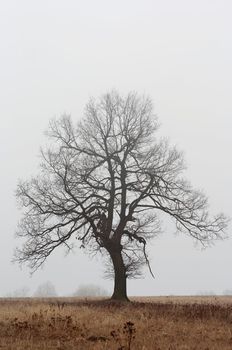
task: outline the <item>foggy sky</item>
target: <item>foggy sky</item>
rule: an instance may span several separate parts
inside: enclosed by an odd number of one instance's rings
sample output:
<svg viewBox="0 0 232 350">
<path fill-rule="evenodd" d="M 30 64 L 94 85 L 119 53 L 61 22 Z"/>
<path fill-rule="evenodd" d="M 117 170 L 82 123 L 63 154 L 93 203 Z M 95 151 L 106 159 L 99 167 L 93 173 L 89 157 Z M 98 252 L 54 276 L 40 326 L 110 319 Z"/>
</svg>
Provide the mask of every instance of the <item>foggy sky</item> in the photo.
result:
<svg viewBox="0 0 232 350">
<path fill-rule="evenodd" d="M 132 90 L 150 96 L 154 103 L 154 108 L 161 124 L 160 135 L 166 136 L 184 152 L 188 168 L 186 175 L 195 187 L 203 190 L 208 196 L 212 213 L 223 212 L 231 216 L 232 142 L 231 134 L 232 126 L 231 86 L 232 82 L 232 27 L 231 18 L 232 4 L 230 0 L 159 0 L 119 0 L 115 1 L 109 0 L 42 0 L 38 1 L 24 0 L 0 1 L 0 107 L 1 225 L 0 264 L 0 297 L 28 285 L 32 294 L 39 284 L 49 280 L 54 284 L 59 294 L 71 294 L 80 284 L 91 283 L 101 285 L 111 291 L 113 282 L 103 280 L 103 268 L 100 258 L 92 260 L 77 250 L 66 257 L 62 248 L 49 258 L 43 268 L 31 277 L 26 266 L 21 271 L 18 265 L 11 263 L 15 247 L 23 242 L 13 236 L 20 216 L 14 194 L 19 178 L 27 179 L 38 170 L 39 148 L 47 143 L 44 134 L 50 118 L 66 112 L 72 115 L 74 121 L 82 117 L 84 107 L 90 96 L 96 97 L 114 88 L 123 94 Z M 226 289 L 232 289 L 232 239 L 217 243 L 214 247 L 202 251 L 187 237 L 173 235 L 174 228 L 164 221 L 164 233 L 154 241 L 150 249 L 151 262 L 156 278 L 152 280 L 147 270 L 144 280 L 129 281 L 129 295 L 192 294 L 203 291 L 221 293 Z M 231 237 L 231 226 L 227 232 Z"/>
</svg>

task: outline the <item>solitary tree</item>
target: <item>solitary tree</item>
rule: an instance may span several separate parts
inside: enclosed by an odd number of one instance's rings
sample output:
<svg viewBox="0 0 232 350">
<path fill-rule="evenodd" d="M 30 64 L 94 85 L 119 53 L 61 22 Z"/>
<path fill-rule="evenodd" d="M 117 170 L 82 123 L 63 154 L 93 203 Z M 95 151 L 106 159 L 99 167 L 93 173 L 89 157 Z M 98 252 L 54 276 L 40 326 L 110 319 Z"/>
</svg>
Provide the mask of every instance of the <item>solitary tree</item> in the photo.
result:
<svg viewBox="0 0 232 350">
<path fill-rule="evenodd" d="M 33 270 L 37 269 L 57 247 L 63 245 L 71 250 L 75 237 L 79 240 L 82 248 L 88 247 L 108 257 L 114 274 L 114 288 L 112 299 L 127 300 L 126 282 L 128 277 L 135 277 L 140 274 L 142 265 L 146 263 L 151 272 L 146 249 L 147 242 L 160 232 L 159 212 L 163 212 L 175 221 L 177 230 L 187 234 L 204 245 L 209 244 L 212 240 L 222 238 L 228 221 L 222 214 L 209 218 L 207 208 L 207 199 L 203 193 L 195 190 L 191 186 L 182 176 L 184 167 L 182 154 L 174 147 L 170 147 L 167 141 L 157 139 L 158 122 L 153 113 L 151 100 L 132 93 L 122 98 L 116 91 L 105 95 L 97 101 L 91 99 L 86 107 L 84 118 L 75 126 L 69 116 L 63 116 L 60 120 L 51 120 L 47 134 L 52 144 L 41 152 L 41 173 L 29 181 L 21 181 L 17 188 L 17 195 L 24 211 L 18 230 L 17 235 L 26 239 L 22 248 L 16 251 L 16 259 L 22 263 L 27 262 Z"/>
</svg>

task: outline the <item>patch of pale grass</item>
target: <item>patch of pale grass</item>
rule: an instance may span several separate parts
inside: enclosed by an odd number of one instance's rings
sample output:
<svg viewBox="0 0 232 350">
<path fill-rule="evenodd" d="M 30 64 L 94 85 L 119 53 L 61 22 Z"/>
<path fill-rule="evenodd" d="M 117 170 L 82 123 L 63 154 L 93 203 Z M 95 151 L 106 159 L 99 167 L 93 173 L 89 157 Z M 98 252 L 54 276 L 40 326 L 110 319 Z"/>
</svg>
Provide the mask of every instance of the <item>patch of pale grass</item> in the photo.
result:
<svg viewBox="0 0 232 350">
<path fill-rule="evenodd" d="M 90 300 L 74 298 L 50 299 L 25 299 L 20 300 L 0 299 L 0 349 L 12 349 L 23 350 L 27 349 L 46 350 L 54 349 L 71 350 L 86 349 L 107 350 L 105 349 L 144 350 L 169 350 L 180 349 L 184 350 L 193 349 L 228 350 L 232 348 L 232 304 L 229 298 L 213 298 L 167 297 L 154 297 L 150 298 L 134 298 L 132 303 L 113 303 L 105 300 L 95 299 Z"/>
</svg>

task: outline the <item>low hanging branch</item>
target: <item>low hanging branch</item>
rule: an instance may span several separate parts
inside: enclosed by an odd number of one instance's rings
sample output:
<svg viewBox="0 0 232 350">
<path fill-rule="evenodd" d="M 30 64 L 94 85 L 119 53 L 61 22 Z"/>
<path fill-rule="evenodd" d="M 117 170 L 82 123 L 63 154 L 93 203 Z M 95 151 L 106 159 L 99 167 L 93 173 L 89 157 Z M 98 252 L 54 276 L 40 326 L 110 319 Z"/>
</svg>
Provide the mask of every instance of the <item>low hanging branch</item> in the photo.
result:
<svg viewBox="0 0 232 350">
<path fill-rule="evenodd" d="M 127 230 L 126 229 L 123 233 L 128 236 L 131 241 L 135 240 L 142 244 L 143 244 L 143 252 L 145 260 L 149 270 L 152 277 L 155 278 L 155 277 L 152 271 L 148 257 L 146 251 L 146 246 L 147 242 L 146 241 L 143 237 L 139 236 L 135 233 L 130 232 Z"/>
</svg>

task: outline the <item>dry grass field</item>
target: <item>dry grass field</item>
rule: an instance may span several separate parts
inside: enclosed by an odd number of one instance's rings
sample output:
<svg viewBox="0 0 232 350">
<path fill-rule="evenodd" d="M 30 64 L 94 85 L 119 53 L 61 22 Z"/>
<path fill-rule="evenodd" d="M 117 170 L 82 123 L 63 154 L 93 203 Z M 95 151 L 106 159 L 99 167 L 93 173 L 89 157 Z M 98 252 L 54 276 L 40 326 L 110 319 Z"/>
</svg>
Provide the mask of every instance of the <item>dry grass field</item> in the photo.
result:
<svg viewBox="0 0 232 350">
<path fill-rule="evenodd" d="M 40 350 L 61 349 L 80 350 L 84 349 L 141 350 L 172 350 L 176 349 L 181 350 L 193 349 L 200 350 L 232 349 L 232 299 L 228 297 L 156 297 L 152 298 L 133 298 L 133 303 L 113 303 L 106 300 L 86 300 L 74 298 L 40 299 L 0 299 L 0 349 L 15 349 L 19 350 L 34 349 Z"/>
</svg>

